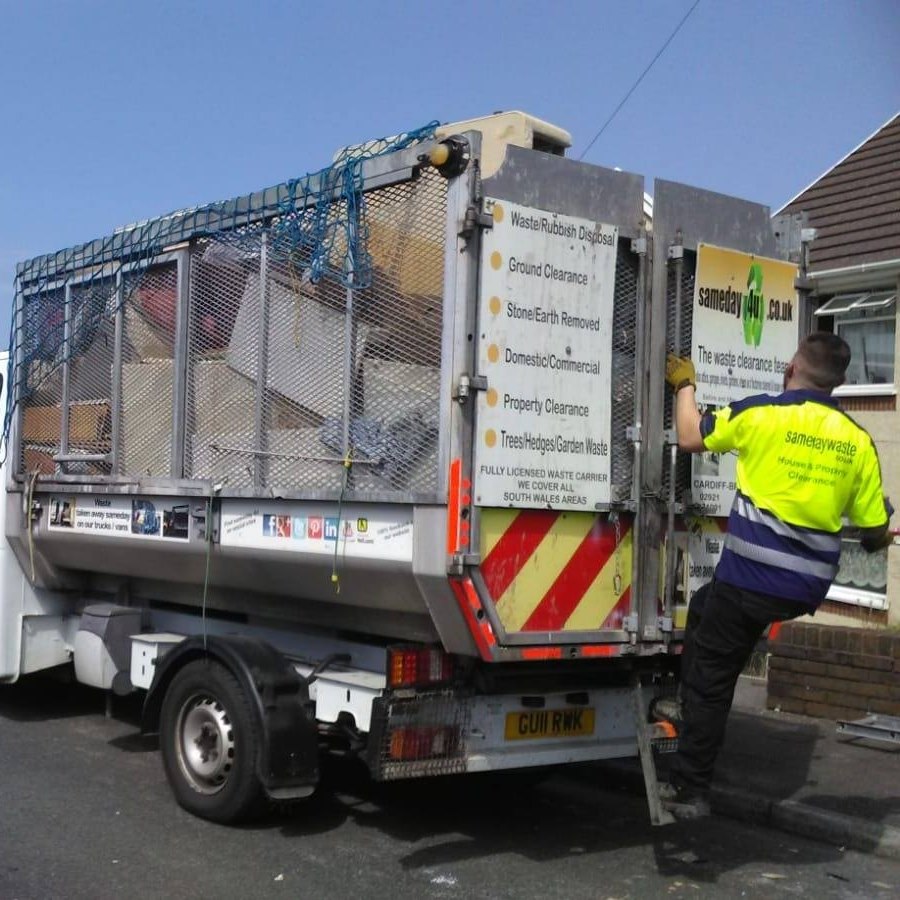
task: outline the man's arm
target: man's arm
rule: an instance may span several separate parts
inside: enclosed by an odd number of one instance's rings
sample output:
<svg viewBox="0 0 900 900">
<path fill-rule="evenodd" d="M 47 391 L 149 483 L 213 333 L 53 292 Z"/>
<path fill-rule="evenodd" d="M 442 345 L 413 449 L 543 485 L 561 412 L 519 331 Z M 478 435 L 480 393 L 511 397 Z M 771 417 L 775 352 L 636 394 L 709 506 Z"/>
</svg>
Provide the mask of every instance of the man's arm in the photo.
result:
<svg viewBox="0 0 900 900">
<path fill-rule="evenodd" d="M 890 519 L 894 512 L 891 502 L 883 493 L 883 485 L 880 466 L 874 445 L 869 438 L 861 448 L 858 454 L 858 473 L 854 495 L 849 511 L 849 519 L 860 531 L 862 548 L 867 552 L 872 553 L 889 546 L 893 539 L 890 529 Z"/>
<path fill-rule="evenodd" d="M 675 417 L 679 448 L 684 451 L 694 453 L 706 450 L 700 430 L 701 415 L 696 402 L 694 385 L 688 385 L 677 392 L 675 399 Z"/>
<path fill-rule="evenodd" d="M 893 534 L 890 529 L 890 517 L 894 514 L 894 509 L 888 498 L 884 496 L 886 519 L 883 525 L 860 529 L 861 536 L 860 541 L 862 548 L 869 553 L 876 552 L 891 545 L 893 541 Z"/>
<path fill-rule="evenodd" d="M 679 448 L 687 452 L 701 452 L 706 449 L 700 430 L 701 417 L 696 401 L 696 378 L 694 366 L 689 358 L 681 358 L 669 353 L 667 358 L 666 379 L 675 391 L 675 421 Z"/>
<path fill-rule="evenodd" d="M 860 543 L 863 549 L 868 553 L 873 553 L 890 546 L 893 540 L 893 535 L 890 533 L 888 520 L 882 526 L 860 529 L 861 535 Z"/>
</svg>

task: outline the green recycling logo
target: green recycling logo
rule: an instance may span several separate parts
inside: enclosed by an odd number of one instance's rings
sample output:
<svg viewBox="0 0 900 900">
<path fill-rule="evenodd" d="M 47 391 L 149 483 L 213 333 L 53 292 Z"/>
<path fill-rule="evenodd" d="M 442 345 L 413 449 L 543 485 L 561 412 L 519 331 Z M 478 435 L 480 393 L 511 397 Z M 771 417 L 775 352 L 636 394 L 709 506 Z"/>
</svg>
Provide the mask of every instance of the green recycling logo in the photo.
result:
<svg viewBox="0 0 900 900">
<path fill-rule="evenodd" d="M 749 346 L 758 347 L 761 341 L 764 317 L 764 303 L 762 290 L 763 284 L 763 275 L 762 266 L 758 263 L 751 263 L 747 278 L 747 293 L 743 296 L 742 317 L 745 343 Z"/>
</svg>

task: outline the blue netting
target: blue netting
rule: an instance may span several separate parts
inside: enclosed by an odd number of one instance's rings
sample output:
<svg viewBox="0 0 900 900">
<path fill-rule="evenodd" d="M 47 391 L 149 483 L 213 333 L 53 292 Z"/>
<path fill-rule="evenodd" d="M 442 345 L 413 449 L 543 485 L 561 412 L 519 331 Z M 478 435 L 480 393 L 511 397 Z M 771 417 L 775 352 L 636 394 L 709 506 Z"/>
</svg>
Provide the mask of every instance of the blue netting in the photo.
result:
<svg viewBox="0 0 900 900">
<path fill-rule="evenodd" d="M 101 324 L 114 316 L 120 303 L 128 302 L 128 288 L 119 295 L 116 282 L 118 271 L 127 264 L 134 273 L 151 266 L 165 247 L 196 238 L 264 226 L 269 227 L 272 254 L 286 261 L 303 279 L 315 283 L 324 278 L 335 280 L 348 288 L 364 289 L 371 284 L 371 259 L 367 250 L 366 204 L 363 189 L 363 169 L 365 161 L 404 149 L 432 137 L 439 123 L 435 120 L 423 127 L 342 151 L 328 167 L 263 191 L 178 212 L 120 229 L 111 236 L 18 264 L 15 282 L 15 310 L 10 334 L 7 397 L 3 434 L 7 440 L 18 396 L 24 401 L 91 341 Z M 66 281 L 77 278 L 79 298 L 70 311 L 70 339 L 67 346 L 64 331 Z M 22 367 L 17 373 L 16 360 L 21 355 Z M 137 284 L 137 279 L 129 278 L 125 284 Z"/>
<path fill-rule="evenodd" d="M 292 259 L 301 258 L 307 279 L 315 283 L 323 277 L 331 278 L 356 289 L 363 289 L 371 285 L 371 259 L 367 251 L 368 228 L 366 222 L 365 196 L 363 192 L 363 163 L 368 159 L 406 148 L 432 136 L 439 123 L 435 121 L 421 128 L 393 138 L 374 142 L 341 152 L 330 167 L 315 175 L 287 182 L 287 197 L 280 203 L 280 217 L 271 230 L 273 253 Z"/>
</svg>

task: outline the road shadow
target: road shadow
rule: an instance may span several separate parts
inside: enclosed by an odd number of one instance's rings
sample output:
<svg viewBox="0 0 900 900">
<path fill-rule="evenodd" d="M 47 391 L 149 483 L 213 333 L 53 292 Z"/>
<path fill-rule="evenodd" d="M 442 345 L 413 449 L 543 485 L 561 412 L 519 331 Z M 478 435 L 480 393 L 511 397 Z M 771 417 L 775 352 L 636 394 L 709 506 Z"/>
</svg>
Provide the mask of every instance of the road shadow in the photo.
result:
<svg viewBox="0 0 900 900">
<path fill-rule="evenodd" d="M 843 857 L 839 848 L 787 836 L 774 841 L 769 830 L 715 815 L 709 819 L 659 828 L 650 825 L 639 767 L 628 764 L 584 764 L 546 773 L 546 780 L 539 784 L 531 772 L 459 776 L 381 783 L 372 782 L 363 764 L 355 759 L 325 758 L 320 786 L 313 798 L 278 808 L 244 829 L 254 831 L 279 830 L 285 837 L 298 838 L 336 831 L 347 823 L 378 831 L 397 842 L 401 867 L 410 871 L 425 870 L 485 859 L 520 857 L 538 863 L 612 854 L 631 847 L 652 846 L 657 872 L 668 877 L 683 877 L 697 883 L 715 884 L 722 874 L 761 862 L 774 868 L 837 862 Z M 788 735 L 774 725 L 766 735 L 773 752 L 787 739 L 795 750 L 779 782 L 787 795 L 793 785 L 805 783 L 816 742 L 813 729 L 795 728 Z M 743 741 L 742 724 L 738 724 L 732 740 Z"/>
<path fill-rule="evenodd" d="M 158 749 L 158 737 L 154 735 L 141 735 L 139 730 L 143 697 L 137 693 L 122 697 L 75 682 L 69 667 L 62 667 L 58 670 L 51 670 L 24 677 L 14 684 L 0 686 L 0 718 L 22 723 L 69 719 L 87 716 L 103 716 L 133 728 L 133 731 L 109 740 L 109 745 L 126 752 L 150 752 Z"/>
<path fill-rule="evenodd" d="M 117 749 L 129 753 L 146 753 L 159 751 L 159 736 L 156 734 L 142 734 L 139 732 L 131 733 L 109 740 L 108 744 Z"/>
<path fill-rule="evenodd" d="M 837 848 L 785 836 L 784 840 L 774 841 L 766 831 L 743 826 L 714 815 L 706 820 L 683 823 L 656 829 L 652 836 L 653 850 L 657 873 L 667 878 L 677 878 L 705 885 L 714 885 L 727 873 L 749 866 L 763 864 L 782 877 L 794 867 L 834 862 L 839 864 L 843 855 Z"/>
<path fill-rule="evenodd" d="M 69 667 L 60 668 L 25 676 L 13 684 L 0 685 L 0 717 L 23 722 L 70 718 L 98 713 L 103 714 L 105 709 L 105 693 L 76 683 Z"/>
<path fill-rule="evenodd" d="M 287 837 L 301 837 L 338 828 L 348 820 L 361 827 L 376 829 L 410 848 L 398 858 L 405 870 L 425 870 L 483 859 L 518 856 L 534 862 L 550 862 L 596 854 L 611 854 L 629 847 L 652 846 L 659 874 L 684 876 L 698 882 L 714 883 L 722 874 L 752 863 L 766 862 L 774 866 L 822 863 L 842 858 L 837 848 L 798 840 L 774 845 L 770 834 L 720 817 L 662 828 L 651 827 L 644 797 L 614 771 L 598 765 L 584 765 L 552 773 L 540 784 L 528 772 L 477 776 L 471 775 L 382 784 L 372 782 L 359 762 L 335 760 L 326 765 L 322 787 L 314 798 L 287 811 L 282 810 L 251 826 L 255 829 L 277 828 Z M 747 833 L 736 841 L 735 830 Z"/>
<path fill-rule="evenodd" d="M 776 843 L 764 831 L 720 818 L 656 829 L 650 826 L 639 771 L 596 764 L 573 766 L 553 773 L 540 785 L 531 772 L 426 779 L 375 784 L 359 760 L 327 758 L 322 763 L 322 783 L 314 798 L 279 808 L 244 828 L 253 831 L 275 829 L 292 838 L 338 831 L 345 823 L 379 831 L 397 841 L 402 868 L 412 871 L 501 856 L 541 862 L 612 853 L 630 847 L 653 846 L 658 872 L 713 883 L 724 873 L 761 860 L 774 865 L 813 864 L 841 859 L 839 849 L 789 838 Z M 722 767 L 726 774 L 743 767 L 744 784 L 760 784 L 756 779 L 775 777 L 779 796 L 789 797 L 798 785 L 809 785 L 809 764 L 816 750 L 816 729 L 800 723 L 785 724 L 734 714 Z M 26 679 L 20 685 L 0 690 L 0 716 L 22 721 L 105 714 L 104 693 L 53 679 Z M 156 750 L 156 738 L 139 735 L 139 698 L 115 699 L 113 715 L 134 732 L 115 735 L 108 743 L 122 753 L 141 754 Z M 753 725 L 756 745 L 770 748 L 762 759 L 746 741 Z"/>
<path fill-rule="evenodd" d="M 861 819 L 875 827 L 889 825 L 900 828 L 900 747 L 844 737 L 837 732 L 835 723 L 829 720 L 812 720 L 797 716 L 769 712 L 760 715 L 734 713 L 716 775 L 723 784 L 776 801 L 791 800 L 821 810 Z"/>
</svg>

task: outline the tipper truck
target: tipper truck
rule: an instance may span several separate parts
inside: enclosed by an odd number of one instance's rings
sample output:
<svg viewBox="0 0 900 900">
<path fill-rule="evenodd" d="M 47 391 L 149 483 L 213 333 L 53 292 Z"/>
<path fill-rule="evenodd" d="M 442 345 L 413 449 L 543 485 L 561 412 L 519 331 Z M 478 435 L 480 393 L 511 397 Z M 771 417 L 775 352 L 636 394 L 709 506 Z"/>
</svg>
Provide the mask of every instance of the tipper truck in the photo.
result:
<svg viewBox="0 0 900 900">
<path fill-rule="evenodd" d="M 655 792 L 652 743 L 672 733 L 647 721 L 651 699 L 676 684 L 691 563 L 685 513 L 701 511 L 676 455 L 663 379 L 665 349 L 690 350 L 693 269 L 699 242 L 709 241 L 743 254 L 775 254 L 766 207 L 658 180 L 652 215 L 642 176 L 567 159 L 568 133 L 523 113 L 504 113 L 345 148 L 320 172 L 243 196 L 132 224 L 100 239 L 18 264 L 6 402 L 0 648 L 0 681 L 64 665 L 83 683 L 117 695 L 144 692 L 142 728 L 159 734 L 164 769 L 178 803 L 201 817 L 233 823 L 273 800 L 304 798 L 315 790 L 323 751 L 357 754 L 379 780 L 545 766 L 641 755 L 654 822 L 666 820 Z"/>
</svg>

